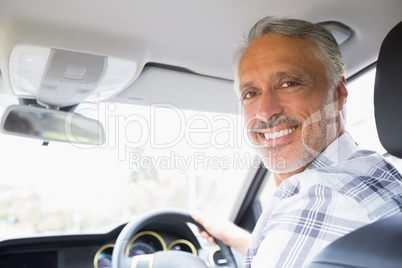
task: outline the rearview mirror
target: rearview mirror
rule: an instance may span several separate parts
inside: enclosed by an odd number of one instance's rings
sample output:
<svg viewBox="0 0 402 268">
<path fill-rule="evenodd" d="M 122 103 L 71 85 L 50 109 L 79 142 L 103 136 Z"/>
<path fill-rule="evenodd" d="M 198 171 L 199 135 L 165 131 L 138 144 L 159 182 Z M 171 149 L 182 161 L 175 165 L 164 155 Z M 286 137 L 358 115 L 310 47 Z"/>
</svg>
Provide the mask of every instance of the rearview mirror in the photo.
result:
<svg viewBox="0 0 402 268">
<path fill-rule="evenodd" d="M 20 105 L 14 105 L 7 108 L 4 114 L 1 124 L 1 129 L 3 133 L 20 136 L 39 139 L 46 141 L 55 141 L 85 144 L 92 144 L 99 145 L 103 144 L 105 140 L 103 127 L 101 123 L 97 121 L 72 112 L 67 112 L 52 110 L 42 108 Z"/>
</svg>

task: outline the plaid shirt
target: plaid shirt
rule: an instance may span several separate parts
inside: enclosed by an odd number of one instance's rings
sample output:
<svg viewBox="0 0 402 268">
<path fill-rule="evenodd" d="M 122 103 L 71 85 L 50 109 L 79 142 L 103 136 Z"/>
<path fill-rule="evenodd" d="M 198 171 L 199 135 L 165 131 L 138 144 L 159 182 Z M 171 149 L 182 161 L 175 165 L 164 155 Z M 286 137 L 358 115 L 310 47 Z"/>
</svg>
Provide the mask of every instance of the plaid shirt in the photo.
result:
<svg viewBox="0 0 402 268">
<path fill-rule="evenodd" d="M 283 181 L 276 191 L 269 205 L 263 212 L 253 232 L 245 260 L 245 267 L 301 267 L 309 263 L 322 249 L 333 241 L 358 228 L 380 219 L 402 211 L 402 178 L 398 171 L 379 154 L 371 151 L 359 150 L 349 134 L 345 133 L 333 143 L 309 165 L 306 170 Z"/>
</svg>

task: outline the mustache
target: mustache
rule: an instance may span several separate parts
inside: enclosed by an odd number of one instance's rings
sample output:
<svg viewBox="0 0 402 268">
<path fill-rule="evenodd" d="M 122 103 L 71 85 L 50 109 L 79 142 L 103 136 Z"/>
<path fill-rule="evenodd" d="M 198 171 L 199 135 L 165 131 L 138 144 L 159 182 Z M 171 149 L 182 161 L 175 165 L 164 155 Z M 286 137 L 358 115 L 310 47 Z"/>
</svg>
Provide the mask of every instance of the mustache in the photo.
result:
<svg viewBox="0 0 402 268">
<path fill-rule="evenodd" d="M 258 122 L 249 130 L 252 132 L 258 132 L 259 130 L 276 127 L 276 126 L 284 124 L 294 124 L 301 125 L 302 123 L 303 122 L 299 119 L 294 117 L 283 116 L 279 116 L 281 117 L 274 117 L 272 118 L 268 121 L 264 121 L 258 120 Z"/>
</svg>

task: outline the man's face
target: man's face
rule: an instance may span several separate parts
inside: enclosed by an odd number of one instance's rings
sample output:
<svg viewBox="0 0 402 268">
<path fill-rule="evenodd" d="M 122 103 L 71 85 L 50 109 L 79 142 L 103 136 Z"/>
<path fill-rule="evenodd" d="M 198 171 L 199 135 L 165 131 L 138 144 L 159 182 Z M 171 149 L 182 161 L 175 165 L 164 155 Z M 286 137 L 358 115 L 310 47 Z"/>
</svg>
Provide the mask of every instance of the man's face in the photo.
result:
<svg viewBox="0 0 402 268">
<path fill-rule="evenodd" d="M 272 171 L 278 173 L 287 173 L 303 169 L 337 137 L 336 131 L 335 118 L 337 114 L 336 95 L 336 90 L 330 90 L 324 65 L 312 52 L 315 46 L 311 41 L 275 34 L 265 34 L 251 42 L 242 56 L 239 67 L 240 95 L 242 102 L 250 138 L 258 147 L 258 151 L 266 166 Z"/>
</svg>

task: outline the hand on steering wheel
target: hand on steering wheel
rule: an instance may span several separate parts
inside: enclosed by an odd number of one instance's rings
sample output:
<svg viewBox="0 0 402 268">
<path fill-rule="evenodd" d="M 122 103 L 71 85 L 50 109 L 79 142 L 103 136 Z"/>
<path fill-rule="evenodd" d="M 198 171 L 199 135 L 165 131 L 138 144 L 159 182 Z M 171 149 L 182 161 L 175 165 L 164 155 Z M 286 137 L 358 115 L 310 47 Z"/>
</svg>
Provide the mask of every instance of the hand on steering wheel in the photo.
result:
<svg viewBox="0 0 402 268">
<path fill-rule="evenodd" d="M 143 215 L 140 219 L 128 223 L 123 229 L 117 239 L 114 248 L 112 258 L 112 267 L 124 268 L 133 267 L 131 268 L 147 267 L 160 268 L 195 267 L 208 267 L 205 262 L 195 255 L 186 252 L 176 251 L 158 251 L 153 254 L 141 255 L 131 258 L 126 257 L 125 251 L 129 242 L 133 236 L 145 226 L 151 222 L 166 222 L 187 223 L 191 223 L 203 230 L 205 230 L 201 224 L 197 222 L 185 211 L 173 209 L 174 210 L 165 210 L 157 212 L 153 212 Z M 231 268 L 236 268 L 237 266 L 233 255 L 229 247 L 228 247 L 218 239 L 215 239 L 216 243 L 220 246 L 222 255 L 227 259 L 227 266 Z"/>
</svg>

